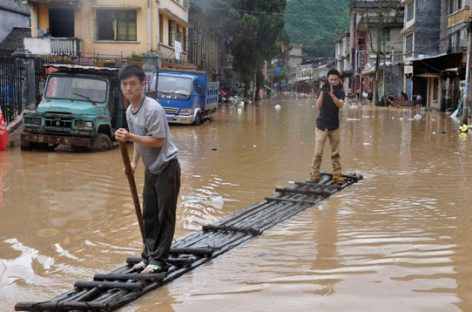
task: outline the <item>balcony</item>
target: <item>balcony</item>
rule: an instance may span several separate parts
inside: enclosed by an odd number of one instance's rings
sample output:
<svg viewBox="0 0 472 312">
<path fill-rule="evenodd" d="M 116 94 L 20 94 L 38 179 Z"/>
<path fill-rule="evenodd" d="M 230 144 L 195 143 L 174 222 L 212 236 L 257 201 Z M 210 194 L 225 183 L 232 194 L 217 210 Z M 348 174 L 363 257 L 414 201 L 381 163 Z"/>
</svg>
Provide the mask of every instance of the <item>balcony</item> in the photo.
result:
<svg viewBox="0 0 472 312">
<path fill-rule="evenodd" d="M 81 52 L 80 45 L 80 39 L 76 38 L 63 38 L 49 37 L 47 38 L 25 38 L 24 42 L 25 48 L 34 54 L 39 55 L 59 55 L 80 56 Z"/>
<path fill-rule="evenodd" d="M 161 55 L 163 59 L 177 59 L 176 57 L 175 48 L 173 47 L 168 46 L 161 43 L 159 43 L 159 47 L 158 51 L 160 55 Z M 187 51 L 182 51 L 180 57 L 180 61 L 185 62 L 187 62 L 188 58 L 187 57 Z"/>
<path fill-rule="evenodd" d="M 467 6 L 449 15 L 448 16 L 448 28 L 457 25 L 457 24 L 466 23 L 469 21 L 470 14 L 470 10 Z"/>
</svg>

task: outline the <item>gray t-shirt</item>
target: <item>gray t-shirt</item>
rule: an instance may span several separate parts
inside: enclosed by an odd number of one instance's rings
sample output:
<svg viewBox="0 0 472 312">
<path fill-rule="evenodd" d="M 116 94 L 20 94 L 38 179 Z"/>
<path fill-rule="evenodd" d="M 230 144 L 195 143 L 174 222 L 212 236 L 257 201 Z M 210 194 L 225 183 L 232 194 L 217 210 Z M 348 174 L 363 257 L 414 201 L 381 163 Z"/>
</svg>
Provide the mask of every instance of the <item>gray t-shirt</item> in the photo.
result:
<svg viewBox="0 0 472 312">
<path fill-rule="evenodd" d="M 137 150 L 140 155 L 145 166 L 152 174 L 160 174 L 166 166 L 170 160 L 177 158 L 177 153 L 178 151 L 172 140 L 172 136 L 167 121 L 165 112 L 161 105 L 155 100 L 149 97 L 145 97 L 143 102 L 137 111 L 133 113 L 131 104 L 127 109 L 126 114 L 129 129 L 131 133 L 142 136 L 150 136 L 164 139 L 164 145 L 160 148 L 148 147 L 135 143 Z"/>
</svg>

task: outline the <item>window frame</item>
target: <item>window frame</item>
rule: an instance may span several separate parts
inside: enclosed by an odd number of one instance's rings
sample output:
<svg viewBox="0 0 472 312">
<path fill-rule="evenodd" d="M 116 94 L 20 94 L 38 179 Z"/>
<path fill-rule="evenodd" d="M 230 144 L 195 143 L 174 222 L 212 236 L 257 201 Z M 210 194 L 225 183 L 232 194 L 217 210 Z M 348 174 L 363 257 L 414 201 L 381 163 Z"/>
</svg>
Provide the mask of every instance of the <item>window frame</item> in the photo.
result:
<svg viewBox="0 0 472 312">
<path fill-rule="evenodd" d="M 405 58 L 409 58 L 414 57 L 414 32 L 412 32 L 405 35 L 405 41 L 404 56 Z M 408 49 L 408 42 L 410 37 L 411 39 L 411 46 L 409 51 Z"/>
<path fill-rule="evenodd" d="M 138 40 L 137 19 L 137 10 L 109 9 L 97 9 L 95 14 L 96 22 L 96 41 L 116 41 L 135 42 Z M 108 31 L 104 29 L 101 27 L 108 27 Z M 124 26 L 124 32 L 122 31 Z"/>
<path fill-rule="evenodd" d="M 404 17 L 405 19 L 405 28 L 407 28 L 411 26 L 415 21 L 416 9 L 416 1 L 414 0 L 413 1 L 407 2 L 404 7 L 405 9 Z"/>
<path fill-rule="evenodd" d="M 448 14 L 452 14 L 460 10 L 464 7 L 464 1 L 462 0 L 449 0 L 448 7 Z"/>
</svg>

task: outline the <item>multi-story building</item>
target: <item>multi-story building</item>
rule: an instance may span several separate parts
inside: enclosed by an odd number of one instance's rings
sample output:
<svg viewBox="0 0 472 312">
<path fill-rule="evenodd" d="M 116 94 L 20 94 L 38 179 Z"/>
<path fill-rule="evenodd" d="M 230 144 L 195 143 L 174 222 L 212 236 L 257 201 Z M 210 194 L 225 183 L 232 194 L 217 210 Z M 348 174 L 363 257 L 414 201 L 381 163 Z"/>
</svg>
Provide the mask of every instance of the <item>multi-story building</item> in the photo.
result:
<svg viewBox="0 0 472 312">
<path fill-rule="evenodd" d="M 437 89 L 439 89 L 439 75 L 428 70 L 422 71 L 418 65 L 425 64 L 427 59 L 435 58 L 439 53 L 440 32 L 441 0 L 401 0 L 405 7 L 404 22 L 404 26 L 402 30 L 403 40 L 404 38 L 403 58 L 405 65 L 404 72 L 405 76 L 404 81 L 404 89 L 409 99 L 414 101 L 419 94 L 424 102 L 435 106 L 439 101 Z M 432 97 L 427 97 L 428 89 L 436 91 L 431 92 Z"/>
<path fill-rule="evenodd" d="M 335 51 L 336 69 L 341 73 L 342 77 L 343 83 L 346 93 L 350 91 L 351 82 L 351 78 L 353 73 L 351 61 L 351 51 L 349 43 L 350 43 L 350 36 L 349 32 L 345 32 L 338 38 L 335 47 Z"/>
<path fill-rule="evenodd" d="M 470 6 L 472 1 L 466 0 L 441 0 L 441 7 L 440 41 L 439 50 L 440 54 L 439 59 L 442 64 L 447 64 L 441 69 L 438 90 L 439 96 L 439 103 L 435 108 L 442 110 L 446 110 L 455 108 L 461 96 L 460 87 L 460 81 L 465 79 L 465 72 L 467 57 L 467 53 L 468 31 L 467 27 L 471 17 Z M 434 94 L 434 89 L 429 92 Z"/>
<path fill-rule="evenodd" d="M 287 78 L 287 86 L 285 87 L 292 88 L 296 85 L 297 79 L 297 73 L 299 65 L 301 65 L 303 61 L 303 48 L 302 44 L 299 44 L 295 43 L 290 45 L 290 47 L 288 51 Z"/>
<path fill-rule="evenodd" d="M 202 9 L 192 2 L 190 6 L 189 21 L 189 36 L 188 61 L 196 65 L 199 69 L 204 70 L 210 74 L 213 80 L 220 80 L 218 76 L 223 76 L 219 73 L 221 52 L 225 47 L 220 43 L 224 43 L 222 36 L 211 23 L 211 19 L 209 17 Z"/>
<path fill-rule="evenodd" d="M 403 87 L 398 82 L 402 76 L 402 68 L 399 64 L 402 59 L 397 56 L 402 54 L 402 37 L 400 33 L 403 25 L 403 6 L 399 0 L 384 1 L 372 0 L 352 0 L 350 8 L 350 49 L 352 52 L 351 58 L 353 74 L 353 80 L 350 84 L 350 88 L 354 94 L 359 94 L 363 92 L 373 93 L 375 99 L 382 100 L 387 95 L 391 93 L 399 95 Z"/>
<path fill-rule="evenodd" d="M 405 4 L 405 24 L 402 32 L 404 36 L 405 89 L 409 98 L 414 101 L 419 94 L 424 106 L 429 109 L 440 110 L 444 111 L 455 107 L 460 97 L 460 81 L 465 79 L 467 40 L 467 27 L 470 17 L 469 0 L 403 0 Z"/>
<path fill-rule="evenodd" d="M 188 24 L 190 0 L 164 0 L 154 1 L 148 0 L 149 3 L 152 3 L 151 7 L 154 6 L 154 2 L 157 2 L 158 16 L 158 33 L 157 35 L 159 44 L 158 45 L 158 54 L 164 59 L 174 59 L 187 62 L 188 58 Z M 151 29 L 154 27 L 148 27 Z"/>
<path fill-rule="evenodd" d="M 53 54 L 77 56 L 102 56 L 118 58 L 153 54 L 157 53 L 164 59 L 174 59 L 186 61 L 188 48 L 187 39 L 188 35 L 187 28 L 189 0 L 135 0 L 131 2 L 126 0 L 96 0 L 92 1 L 78 0 L 27 0 L 30 6 L 32 39 L 25 41 L 26 48 L 35 54 Z"/>
</svg>

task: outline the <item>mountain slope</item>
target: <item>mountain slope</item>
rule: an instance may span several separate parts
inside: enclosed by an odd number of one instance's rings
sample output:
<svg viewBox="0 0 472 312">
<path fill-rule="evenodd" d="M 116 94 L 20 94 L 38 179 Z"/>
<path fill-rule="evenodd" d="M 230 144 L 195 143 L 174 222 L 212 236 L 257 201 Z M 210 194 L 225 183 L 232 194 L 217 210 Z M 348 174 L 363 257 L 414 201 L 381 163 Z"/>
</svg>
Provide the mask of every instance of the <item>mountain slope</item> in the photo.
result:
<svg viewBox="0 0 472 312">
<path fill-rule="evenodd" d="M 334 46 L 337 37 L 349 28 L 349 18 L 348 14 L 349 10 L 350 0 L 288 0 L 285 12 L 285 29 L 289 36 L 292 43 L 303 43 L 305 46 L 304 52 L 309 56 L 313 57 L 318 56 L 334 56 Z"/>
</svg>

